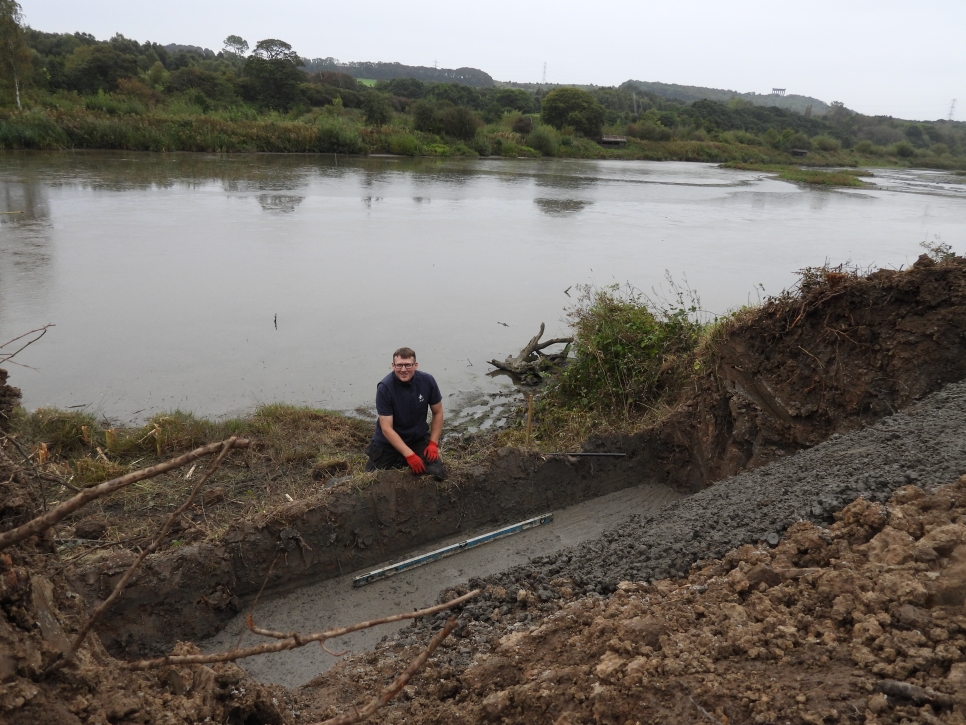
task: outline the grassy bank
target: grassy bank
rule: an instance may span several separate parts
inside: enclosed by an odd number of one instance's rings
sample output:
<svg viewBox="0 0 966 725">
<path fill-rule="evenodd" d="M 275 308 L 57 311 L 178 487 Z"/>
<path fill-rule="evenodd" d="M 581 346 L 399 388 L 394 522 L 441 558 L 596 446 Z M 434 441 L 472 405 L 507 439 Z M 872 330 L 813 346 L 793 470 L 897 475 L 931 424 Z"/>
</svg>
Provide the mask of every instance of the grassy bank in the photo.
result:
<svg viewBox="0 0 966 725">
<path fill-rule="evenodd" d="M 235 107 L 207 111 L 184 103 L 149 108 L 124 97 L 100 95 L 97 103 L 83 103 L 79 98 L 49 98 L 24 111 L 0 108 L 0 148 L 45 150 L 100 149 L 161 152 L 176 151 L 239 153 L 265 152 L 286 153 L 390 154 L 406 156 L 610 159 L 692 161 L 725 163 L 735 168 L 775 171 L 784 178 L 809 183 L 858 184 L 841 176 L 816 175 L 794 179 L 776 165 L 801 167 L 918 166 L 966 169 L 966 160 L 899 156 L 877 147 L 863 152 L 838 148 L 811 151 L 805 159 L 796 158 L 747 134 L 689 134 L 697 137 L 651 140 L 628 137 L 625 148 L 606 148 L 567 129 L 562 131 L 539 124 L 539 118 L 512 112 L 461 137 L 416 130 L 413 116 L 396 113 L 383 124 L 367 124 L 364 112 L 337 104 L 318 109 L 277 112 Z"/>
</svg>

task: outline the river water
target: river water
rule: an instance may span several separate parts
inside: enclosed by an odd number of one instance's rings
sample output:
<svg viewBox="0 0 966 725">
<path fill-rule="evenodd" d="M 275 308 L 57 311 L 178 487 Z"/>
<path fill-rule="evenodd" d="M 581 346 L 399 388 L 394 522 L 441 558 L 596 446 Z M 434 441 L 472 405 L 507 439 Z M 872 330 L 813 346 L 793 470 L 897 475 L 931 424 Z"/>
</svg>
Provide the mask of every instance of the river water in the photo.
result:
<svg viewBox="0 0 966 725">
<path fill-rule="evenodd" d="M 753 172 L 725 170 L 709 164 L 611 161 L 346 158 L 327 156 L 0 152 L 0 212 L 0 235 L 0 342 L 47 323 L 55 323 L 46 336 L 15 358 L 27 368 L 10 365 L 12 383 L 23 389 L 25 406 L 78 407 L 125 423 L 176 408 L 210 416 L 242 413 L 261 403 L 277 401 L 340 410 L 368 410 L 394 349 L 405 344 L 418 350 L 420 368 L 437 376 L 448 408 L 493 421 L 513 389 L 506 377 L 490 377 L 487 360 L 515 354 L 545 321 L 548 336 L 566 335 L 565 309 L 576 302 L 578 285 L 628 283 L 650 294 L 671 296 L 665 273 L 699 293 L 705 314 L 722 313 L 793 285 L 796 270 L 826 262 L 899 268 L 916 260 L 923 240 L 948 242 L 961 255 L 966 249 L 966 188 L 961 177 L 926 171 L 876 171 L 872 190 L 809 189 Z"/>
</svg>

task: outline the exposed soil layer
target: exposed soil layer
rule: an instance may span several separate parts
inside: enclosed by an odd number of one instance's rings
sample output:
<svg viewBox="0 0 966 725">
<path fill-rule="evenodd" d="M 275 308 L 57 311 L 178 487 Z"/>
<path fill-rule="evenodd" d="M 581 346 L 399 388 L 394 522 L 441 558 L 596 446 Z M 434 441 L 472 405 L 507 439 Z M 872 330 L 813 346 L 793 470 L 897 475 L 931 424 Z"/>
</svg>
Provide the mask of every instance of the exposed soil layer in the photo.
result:
<svg viewBox="0 0 966 725">
<path fill-rule="evenodd" d="M 692 570 L 687 579 L 657 581 L 650 585 L 625 581 L 612 596 L 572 599 L 537 625 L 499 622 L 489 627 L 466 626 L 464 638 L 433 658 L 408 688 L 408 700 L 391 706 L 379 721 L 389 723 L 521 722 L 566 724 L 591 723 L 824 723 L 966 723 L 966 610 L 966 476 L 957 484 L 927 495 L 917 486 L 902 487 L 887 506 L 860 499 L 846 508 L 827 529 L 808 522 L 796 523 L 776 548 L 746 545 Z M 398 661 L 382 651 L 365 662 L 359 658 L 301 690 L 294 701 L 306 721 L 341 710 L 330 701 L 384 681 Z M 511 596 L 536 601 L 532 591 L 524 590 Z M 555 588 L 569 590 L 569 580 L 561 578 Z M 395 651 L 396 658 L 408 657 L 409 651 Z"/>
<path fill-rule="evenodd" d="M 458 481 L 439 485 L 398 472 L 385 472 L 368 489 L 343 486 L 291 504 L 230 530 L 219 543 L 185 547 L 153 557 L 99 630 L 110 651 L 130 655 L 165 650 L 178 638 L 200 639 L 216 632 L 267 580 L 270 589 L 284 589 L 379 563 L 454 534 L 530 516 L 644 482 L 662 483 L 693 493 L 723 478 L 813 446 L 835 433 L 861 428 L 966 375 L 966 259 L 956 258 L 938 265 L 925 257 L 905 272 L 883 270 L 864 277 L 825 271 L 805 277 L 800 295 L 774 300 L 725 328 L 710 348 L 712 362 L 695 380 L 679 407 L 659 424 L 637 435 L 589 441 L 588 449 L 627 452 L 625 460 L 545 458 L 516 449 L 501 449 L 493 458 Z M 108 593 L 132 554 L 121 552 L 72 573 L 72 583 L 93 603 Z M 756 537 L 780 530 L 783 519 L 777 512 L 770 522 L 747 534 Z M 700 544 L 720 553 L 746 537 L 720 541 L 713 536 Z M 832 511 L 834 504 L 810 499 L 795 512 L 817 505 Z M 667 566 L 653 568 L 658 575 L 679 571 L 672 556 Z"/>
<path fill-rule="evenodd" d="M 21 396 L 20 389 L 7 385 L 8 373 L 5 369 L 0 369 L 0 433 L 9 430 L 9 424 L 11 415 L 14 409 L 20 404 Z"/>
</svg>

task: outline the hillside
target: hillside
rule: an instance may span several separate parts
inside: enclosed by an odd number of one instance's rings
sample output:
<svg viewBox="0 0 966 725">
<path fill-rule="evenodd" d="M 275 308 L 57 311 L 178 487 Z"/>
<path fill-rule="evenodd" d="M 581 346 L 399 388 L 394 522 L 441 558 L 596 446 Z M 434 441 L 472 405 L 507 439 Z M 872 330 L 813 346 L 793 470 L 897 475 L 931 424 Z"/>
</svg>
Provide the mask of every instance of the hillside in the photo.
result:
<svg viewBox="0 0 966 725">
<path fill-rule="evenodd" d="M 358 79 L 372 79 L 386 81 L 398 78 L 414 78 L 423 82 L 440 83 L 456 83 L 474 87 L 491 87 L 494 83 L 493 78 L 488 74 L 478 69 L 466 67 L 451 69 L 407 65 L 396 62 L 341 62 L 336 59 L 329 57 L 306 60 L 303 67 L 308 73 L 327 72 L 343 73 Z"/>
<path fill-rule="evenodd" d="M 627 80 L 619 87 L 623 90 L 650 93 L 666 98 L 671 98 L 686 101 L 709 100 L 727 102 L 734 98 L 739 98 L 755 105 L 764 106 L 773 106 L 802 113 L 811 105 L 813 114 L 824 114 L 831 110 L 831 106 L 816 98 L 793 94 L 782 96 L 771 94 L 761 94 L 752 92 L 740 93 L 736 91 L 656 82 L 647 82 L 636 80 Z"/>
</svg>

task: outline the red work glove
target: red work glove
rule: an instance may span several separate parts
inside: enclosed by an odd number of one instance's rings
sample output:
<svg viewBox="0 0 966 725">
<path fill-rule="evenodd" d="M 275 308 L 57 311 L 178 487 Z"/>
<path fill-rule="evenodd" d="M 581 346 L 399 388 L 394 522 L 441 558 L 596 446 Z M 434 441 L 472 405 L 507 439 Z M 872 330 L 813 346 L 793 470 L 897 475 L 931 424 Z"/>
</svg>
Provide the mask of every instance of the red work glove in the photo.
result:
<svg viewBox="0 0 966 725">
<path fill-rule="evenodd" d="M 414 474 L 421 474 L 425 473 L 425 465 L 422 459 L 414 453 L 405 459 Z"/>
<path fill-rule="evenodd" d="M 433 441 L 430 441 L 425 449 L 424 454 L 426 460 L 431 461 L 435 461 L 439 459 L 439 451 L 437 443 Z"/>
</svg>

